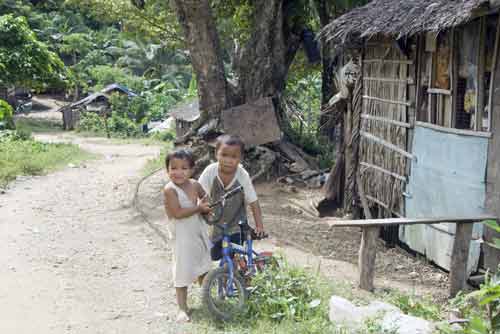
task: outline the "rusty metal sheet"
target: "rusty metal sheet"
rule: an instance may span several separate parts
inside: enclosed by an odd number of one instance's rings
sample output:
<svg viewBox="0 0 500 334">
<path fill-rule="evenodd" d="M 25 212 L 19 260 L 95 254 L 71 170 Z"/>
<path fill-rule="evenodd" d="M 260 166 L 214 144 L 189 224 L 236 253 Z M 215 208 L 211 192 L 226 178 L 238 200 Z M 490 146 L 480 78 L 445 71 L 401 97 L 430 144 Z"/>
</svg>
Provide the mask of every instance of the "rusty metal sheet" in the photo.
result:
<svg viewBox="0 0 500 334">
<path fill-rule="evenodd" d="M 243 139 L 246 145 L 253 146 L 281 140 L 281 132 L 275 112 L 273 103 L 271 98 L 262 98 L 251 102 L 222 111 L 223 128 L 226 133 L 238 135 Z"/>
</svg>

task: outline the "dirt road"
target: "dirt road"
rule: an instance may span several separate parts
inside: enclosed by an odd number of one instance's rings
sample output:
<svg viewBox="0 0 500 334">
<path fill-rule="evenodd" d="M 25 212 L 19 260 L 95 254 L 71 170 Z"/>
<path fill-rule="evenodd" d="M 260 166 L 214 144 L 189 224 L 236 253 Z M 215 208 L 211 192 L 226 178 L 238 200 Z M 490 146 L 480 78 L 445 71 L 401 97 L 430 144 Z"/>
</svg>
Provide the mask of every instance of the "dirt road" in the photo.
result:
<svg viewBox="0 0 500 334">
<path fill-rule="evenodd" d="M 0 195 L 0 333 L 12 334 L 53 333 L 162 333 L 177 332 L 169 319 L 175 314 L 173 289 L 169 285 L 171 275 L 168 248 L 144 222 L 130 205 L 134 185 L 146 160 L 158 154 L 160 148 L 151 146 L 110 144 L 103 139 L 81 138 L 69 138 L 84 149 L 100 155 L 99 159 L 45 176 L 18 180 L 12 184 L 6 194 Z M 63 138 L 52 135 L 41 137 L 45 140 L 63 140 Z"/>
</svg>

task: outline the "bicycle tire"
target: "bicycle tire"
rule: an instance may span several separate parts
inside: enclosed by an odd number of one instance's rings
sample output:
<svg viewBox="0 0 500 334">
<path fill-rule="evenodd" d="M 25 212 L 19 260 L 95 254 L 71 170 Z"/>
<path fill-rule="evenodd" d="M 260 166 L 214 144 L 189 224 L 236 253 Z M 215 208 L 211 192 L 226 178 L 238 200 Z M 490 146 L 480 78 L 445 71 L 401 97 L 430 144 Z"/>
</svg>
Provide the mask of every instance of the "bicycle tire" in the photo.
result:
<svg viewBox="0 0 500 334">
<path fill-rule="evenodd" d="M 202 287 L 202 302 L 212 316 L 216 319 L 223 321 L 230 321 L 237 315 L 242 313 L 246 307 L 246 302 L 248 297 L 245 285 L 243 280 L 238 273 L 234 273 L 233 278 L 233 285 L 235 286 L 237 293 L 237 297 L 230 296 L 231 299 L 226 298 L 225 291 L 223 292 L 224 296 L 218 296 L 222 300 L 216 300 L 216 296 L 212 295 L 214 287 L 219 290 L 216 292 L 220 294 L 219 286 L 221 281 L 225 281 L 228 277 L 229 274 L 226 268 L 221 267 L 209 272 L 204 279 Z M 235 301 L 237 305 L 232 305 Z"/>
</svg>

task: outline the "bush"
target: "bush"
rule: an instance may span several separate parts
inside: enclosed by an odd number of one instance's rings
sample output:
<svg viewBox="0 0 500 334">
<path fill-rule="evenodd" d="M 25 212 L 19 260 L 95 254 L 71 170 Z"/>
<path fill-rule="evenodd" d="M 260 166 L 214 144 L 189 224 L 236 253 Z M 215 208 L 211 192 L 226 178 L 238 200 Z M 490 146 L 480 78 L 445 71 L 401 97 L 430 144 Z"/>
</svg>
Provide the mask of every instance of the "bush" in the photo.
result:
<svg viewBox="0 0 500 334">
<path fill-rule="evenodd" d="M 247 317 L 276 321 L 288 320 L 299 321 L 306 321 L 314 318 L 318 318 L 322 321 L 327 321 L 326 314 L 326 309 L 328 293 L 322 293 L 325 287 L 323 283 L 302 269 L 284 265 L 280 267 L 272 268 L 256 275 L 252 280 L 251 294 L 249 300 L 249 305 Z"/>
<path fill-rule="evenodd" d="M 0 130 L 3 126 L 3 128 L 12 129 L 14 128 L 13 115 L 13 108 L 5 101 L 1 99 L 0 100 L 0 124 L 4 124 L 2 125 L 4 126 L 0 125 Z"/>
</svg>

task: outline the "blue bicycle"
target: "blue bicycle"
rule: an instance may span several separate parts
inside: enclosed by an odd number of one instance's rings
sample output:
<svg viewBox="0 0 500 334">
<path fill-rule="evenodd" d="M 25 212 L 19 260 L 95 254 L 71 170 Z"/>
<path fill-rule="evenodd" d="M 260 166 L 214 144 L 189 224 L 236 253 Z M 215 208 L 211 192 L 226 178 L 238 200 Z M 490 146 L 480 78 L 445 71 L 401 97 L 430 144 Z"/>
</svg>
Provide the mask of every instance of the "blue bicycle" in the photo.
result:
<svg viewBox="0 0 500 334">
<path fill-rule="evenodd" d="M 245 306 L 248 295 L 248 288 L 251 282 L 251 277 L 258 271 L 262 271 L 268 265 L 278 265 L 271 252 L 265 252 L 257 253 L 253 248 L 253 240 L 259 240 L 267 237 L 267 234 L 261 237 L 257 236 L 246 220 L 239 222 L 242 236 L 243 245 L 239 245 L 231 242 L 227 223 L 216 224 L 215 227 L 221 229 L 223 234 L 222 245 L 222 258 L 217 269 L 210 271 L 206 276 L 203 282 L 202 291 L 202 301 L 212 315 L 217 319 L 224 321 L 230 320 L 245 310 Z M 214 208 L 220 205 L 220 209 L 214 210 L 216 216 L 214 220 L 218 221 L 223 211 L 225 199 L 242 189 L 236 189 L 224 195 L 222 199 L 217 203 L 213 204 Z"/>
</svg>

